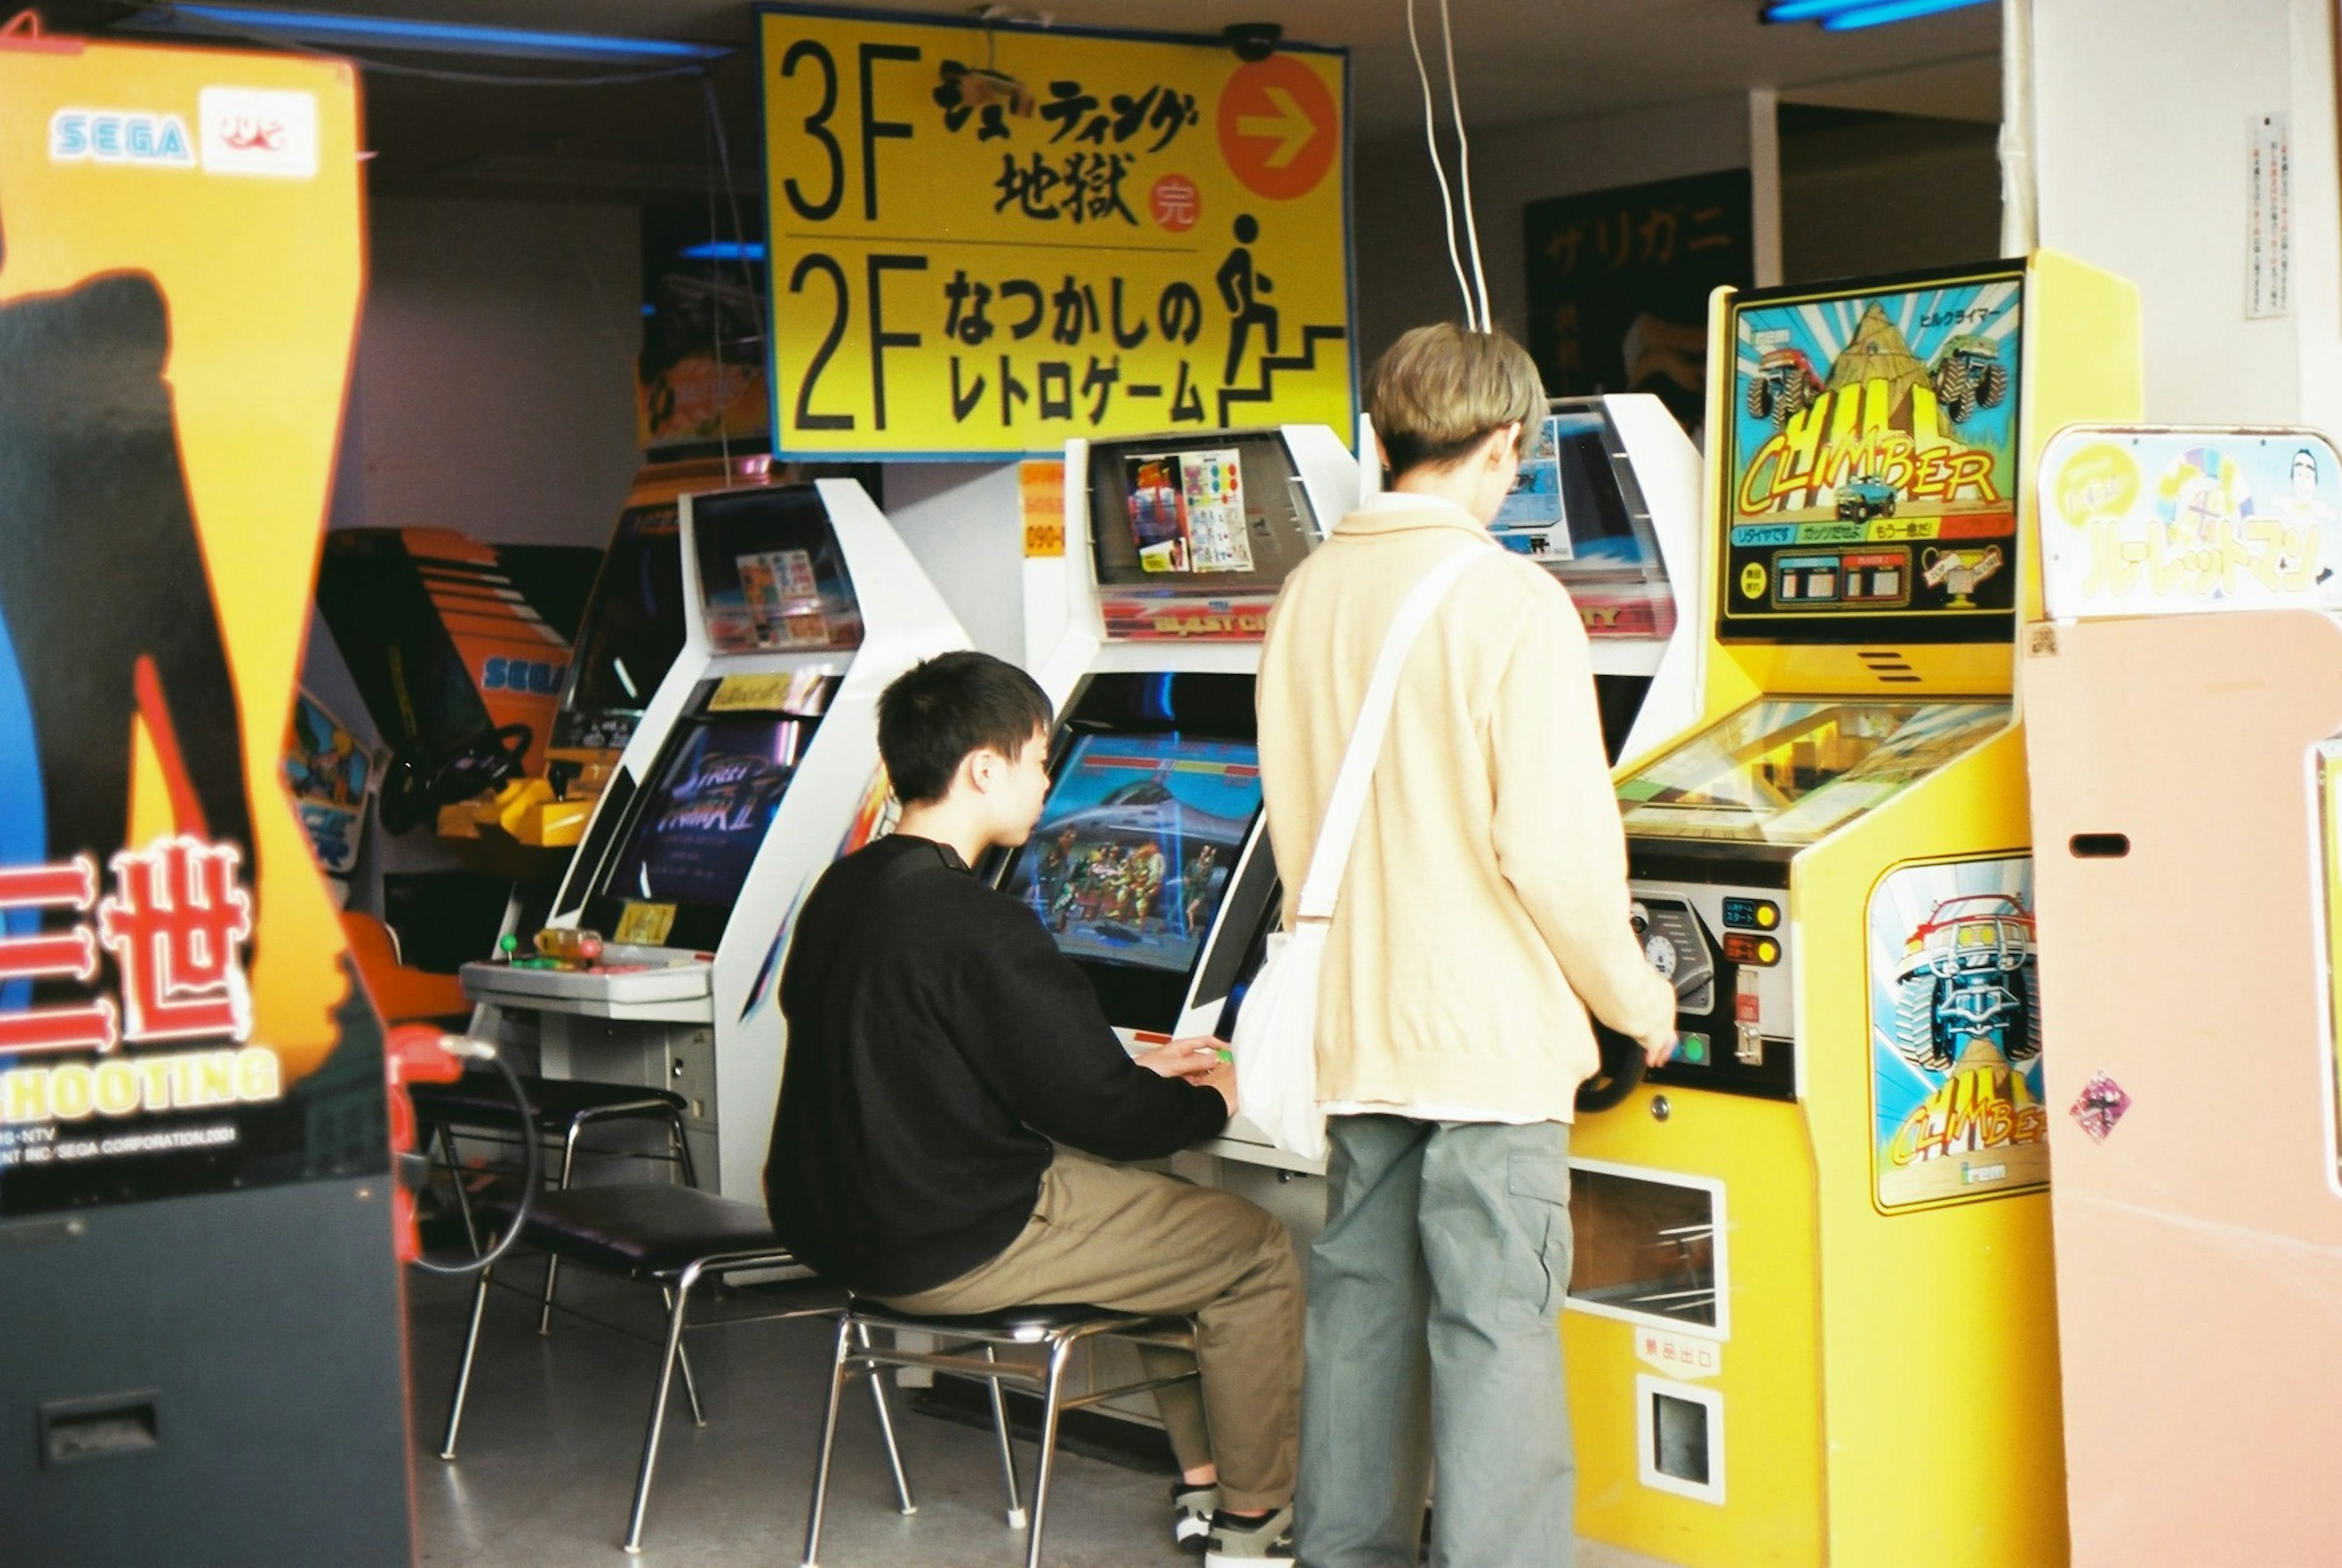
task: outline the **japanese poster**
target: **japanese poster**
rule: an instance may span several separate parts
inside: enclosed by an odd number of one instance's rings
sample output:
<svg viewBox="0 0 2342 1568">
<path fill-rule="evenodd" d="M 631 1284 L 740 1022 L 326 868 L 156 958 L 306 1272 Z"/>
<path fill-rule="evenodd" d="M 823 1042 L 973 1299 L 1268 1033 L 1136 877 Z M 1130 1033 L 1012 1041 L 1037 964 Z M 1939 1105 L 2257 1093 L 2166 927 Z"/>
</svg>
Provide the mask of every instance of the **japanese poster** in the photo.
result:
<svg viewBox="0 0 2342 1568">
<path fill-rule="evenodd" d="M 685 208 L 649 207 L 643 212 L 643 339 L 636 373 L 638 441 L 647 453 L 724 441 L 768 444 L 770 396 L 765 314 L 765 269 L 756 235 L 712 235 L 705 205 Z"/>
<path fill-rule="evenodd" d="M 1265 61 L 1240 62 L 1221 38 L 1104 33 L 1054 25 L 766 6 L 760 18 L 766 124 L 775 448 L 786 455 L 1001 455 L 1056 454 L 1067 438 L 1307 422 L 1352 431 L 1356 406 L 1348 235 L 1347 54 L 1288 43 Z"/>
<path fill-rule="evenodd" d="M 2022 274 L 1999 272 L 1886 292 L 1780 292 L 1743 297 L 1732 311 L 1736 361 L 1724 477 L 1728 487 L 1720 594 L 1725 637 L 1782 635 L 1799 624 L 1820 635 L 1835 619 L 1847 636 L 1877 635 L 1883 625 L 1906 637 L 1982 637 L 2011 624 L 2016 599 Z"/>
<path fill-rule="evenodd" d="M 350 66 L 293 58 L 95 45 L 0 51 L 0 1215 L 377 1173 L 388 1164 L 382 1040 L 281 772 L 362 291 L 355 81 Z"/>
<path fill-rule="evenodd" d="M 1871 896 L 1867 918 L 1876 1202 L 1881 1210 L 1907 1209 L 2037 1188 L 2048 1181 L 2047 1115 L 2044 1102 L 2041 1026 L 2031 859 L 2012 856 L 1899 867 L 1880 881 Z"/>
<path fill-rule="evenodd" d="M 1129 522 L 1141 565 L 1147 573 L 1211 574 L 1252 572 L 1254 560 L 1245 513 L 1239 453 L 1232 448 L 1135 456 L 1126 460 L 1130 476 Z"/>
<path fill-rule="evenodd" d="M 2296 607 L 2342 609 L 2342 457 L 2324 436 L 2307 430 L 2146 429 L 2077 426 L 2059 432 L 2045 453 L 2039 479 L 2047 605 L 2054 618 Z"/>
<path fill-rule="evenodd" d="M 1635 392 L 1657 395 L 1696 440 L 1701 439 L 1706 410 L 1708 300 L 1718 285 L 1746 289 L 1754 284 L 1751 175 L 1739 169 L 1536 201 L 1524 205 L 1529 347 L 1551 396 Z"/>
</svg>

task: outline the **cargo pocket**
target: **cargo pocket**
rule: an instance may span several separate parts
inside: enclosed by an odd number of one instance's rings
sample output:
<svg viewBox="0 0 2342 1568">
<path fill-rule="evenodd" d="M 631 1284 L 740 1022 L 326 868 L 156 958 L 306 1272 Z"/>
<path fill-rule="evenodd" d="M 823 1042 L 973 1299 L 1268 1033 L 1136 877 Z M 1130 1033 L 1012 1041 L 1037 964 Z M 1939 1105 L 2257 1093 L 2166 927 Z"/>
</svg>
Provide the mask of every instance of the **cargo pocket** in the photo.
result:
<svg viewBox="0 0 2342 1568">
<path fill-rule="evenodd" d="M 1516 1318 L 1529 1322 L 1550 1318 L 1558 1313 L 1566 1297 L 1575 1248 L 1568 1207 L 1570 1183 L 1567 1161 L 1543 1154 L 1514 1156 L 1507 1164 L 1507 1196 L 1516 1233 L 1507 1250 L 1516 1261 L 1514 1266 L 1513 1312 Z"/>
</svg>

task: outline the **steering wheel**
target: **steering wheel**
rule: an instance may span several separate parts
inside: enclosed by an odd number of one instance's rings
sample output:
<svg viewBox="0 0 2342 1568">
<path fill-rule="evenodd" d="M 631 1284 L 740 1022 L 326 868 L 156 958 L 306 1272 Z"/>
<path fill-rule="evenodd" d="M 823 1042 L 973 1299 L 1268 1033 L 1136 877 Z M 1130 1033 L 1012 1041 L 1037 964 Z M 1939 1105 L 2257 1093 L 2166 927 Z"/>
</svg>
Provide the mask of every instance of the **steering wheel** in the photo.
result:
<svg viewBox="0 0 2342 1568">
<path fill-rule="evenodd" d="M 1576 1107 L 1581 1113 L 1605 1111 L 1624 1102 L 1644 1078 L 1648 1062 L 1642 1049 L 1632 1038 L 1591 1019 L 1602 1063 L 1596 1074 L 1583 1082 L 1576 1092 Z"/>
<path fill-rule="evenodd" d="M 496 789 L 523 773 L 524 759 L 535 738 L 531 725 L 516 723 L 480 733 L 431 770 L 422 793 L 433 808 L 457 804 Z"/>
</svg>

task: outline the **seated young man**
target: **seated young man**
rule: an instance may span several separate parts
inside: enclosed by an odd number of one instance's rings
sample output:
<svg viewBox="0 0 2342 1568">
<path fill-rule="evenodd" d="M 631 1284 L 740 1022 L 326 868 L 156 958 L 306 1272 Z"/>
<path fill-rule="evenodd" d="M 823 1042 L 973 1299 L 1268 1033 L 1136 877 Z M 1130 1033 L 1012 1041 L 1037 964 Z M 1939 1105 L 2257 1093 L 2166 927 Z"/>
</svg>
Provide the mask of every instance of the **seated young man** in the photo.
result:
<svg viewBox="0 0 2342 1568">
<path fill-rule="evenodd" d="M 1296 1455 L 1303 1306 L 1299 1269 L 1282 1223 L 1238 1196 L 1104 1162 L 1158 1158 L 1220 1133 L 1236 1105 L 1233 1076 L 1210 1040 L 1178 1041 L 1133 1059 L 1125 1052 L 1084 976 L 1061 954 L 1032 908 L 970 874 L 986 849 L 1024 844 L 1044 807 L 1051 706 L 1027 674 L 990 655 L 964 651 L 934 658 L 900 676 L 879 699 L 879 747 L 904 814 L 896 832 L 833 865 L 803 905 L 780 991 L 790 1041 L 765 1183 L 776 1229 L 806 1263 L 860 1293 L 916 1314 L 976 1314 L 1024 1304 L 1070 1303 L 1197 1319 L 1200 1378 L 1156 1393 L 1184 1482 L 1175 1492 L 1175 1538 L 1217 1563 L 1286 1556 Z M 1178 1352 L 1154 1351 L 1150 1377 L 1185 1370 Z"/>
</svg>

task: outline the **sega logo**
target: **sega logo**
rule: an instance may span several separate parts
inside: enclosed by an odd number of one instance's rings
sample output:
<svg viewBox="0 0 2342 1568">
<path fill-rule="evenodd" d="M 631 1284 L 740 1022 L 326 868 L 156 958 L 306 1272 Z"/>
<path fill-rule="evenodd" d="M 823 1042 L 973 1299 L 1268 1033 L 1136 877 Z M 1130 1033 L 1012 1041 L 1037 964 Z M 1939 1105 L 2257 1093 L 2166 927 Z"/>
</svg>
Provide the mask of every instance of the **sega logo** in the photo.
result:
<svg viewBox="0 0 2342 1568">
<path fill-rule="evenodd" d="M 54 162 L 89 162 L 193 168 L 195 161 L 185 123 L 175 114 L 61 108 L 53 115 L 50 129 L 50 155 Z"/>
<path fill-rule="evenodd" d="M 497 656 L 485 661 L 480 685 L 484 692 L 505 691 L 546 695 L 557 694 L 566 672 L 565 664 Z"/>
</svg>

